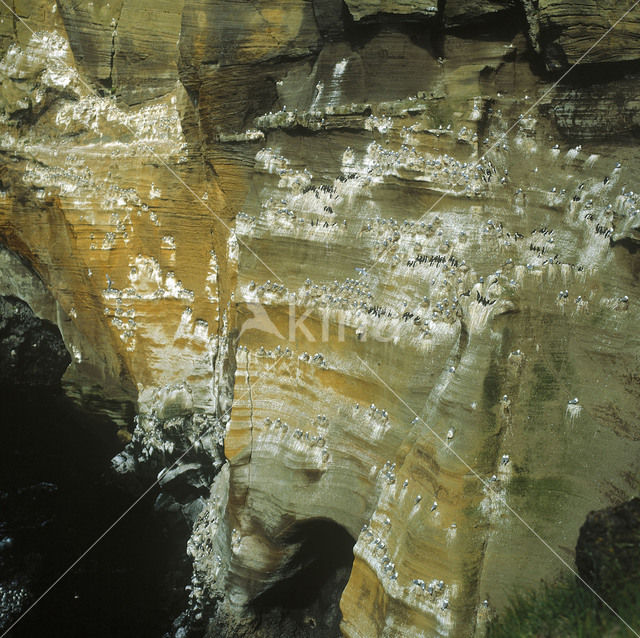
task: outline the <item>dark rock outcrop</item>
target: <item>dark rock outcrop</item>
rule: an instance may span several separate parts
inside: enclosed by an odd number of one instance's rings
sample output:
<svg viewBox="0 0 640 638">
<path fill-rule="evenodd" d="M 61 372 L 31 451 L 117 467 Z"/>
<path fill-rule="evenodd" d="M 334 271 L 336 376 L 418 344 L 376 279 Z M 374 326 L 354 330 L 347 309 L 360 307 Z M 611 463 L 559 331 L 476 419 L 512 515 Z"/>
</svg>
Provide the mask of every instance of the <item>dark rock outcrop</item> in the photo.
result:
<svg viewBox="0 0 640 638">
<path fill-rule="evenodd" d="M 72 360 L 66 349 L 58 328 L 48 321 L 38 318 L 24 301 L 12 296 L 0 296 L 0 384 L 10 385 L 53 386 L 58 384 L 63 373 Z"/>
<path fill-rule="evenodd" d="M 591 512 L 581 529 L 576 548 L 576 563 L 580 575 L 607 601 L 615 604 L 619 594 L 630 586 L 638 587 L 640 583 L 640 498 L 636 497 L 619 505 Z"/>
</svg>

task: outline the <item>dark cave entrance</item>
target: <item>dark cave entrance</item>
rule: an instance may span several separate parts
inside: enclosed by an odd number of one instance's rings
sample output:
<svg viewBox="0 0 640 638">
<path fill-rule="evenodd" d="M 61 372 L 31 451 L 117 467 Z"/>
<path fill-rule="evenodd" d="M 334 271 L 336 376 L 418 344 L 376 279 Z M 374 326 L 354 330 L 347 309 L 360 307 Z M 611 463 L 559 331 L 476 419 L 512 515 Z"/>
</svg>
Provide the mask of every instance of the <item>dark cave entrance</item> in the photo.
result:
<svg viewBox="0 0 640 638">
<path fill-rule="evenodd" d="M 356 542 L 343 527 L 328 519 L 316 519 L 296 525 L 286 536 L 286 544 L 299 544 L 300 548 L 289 567 L 293 575 L 270 588 L 254 601 L 254 605 L 261 618 L 263 627 L 270 626 L 281 635 L 296 637 L 312 636 L 338 637 L 341 618 L 339 601 L 349 578 L 353 562 L 353 548 Z"/>
</svg>

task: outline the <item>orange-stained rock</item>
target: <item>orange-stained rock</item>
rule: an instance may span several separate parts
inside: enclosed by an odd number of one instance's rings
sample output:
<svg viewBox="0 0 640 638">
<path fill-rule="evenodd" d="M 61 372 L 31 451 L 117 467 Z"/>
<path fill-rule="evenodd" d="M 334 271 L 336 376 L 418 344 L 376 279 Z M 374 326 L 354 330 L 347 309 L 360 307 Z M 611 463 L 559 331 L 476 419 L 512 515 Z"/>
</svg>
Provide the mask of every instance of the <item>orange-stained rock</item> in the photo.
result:
<svg viewBox="0 0 640 638">
<path fill-rule="evenodd" d="M 191 604 L 211 614 L 210 635 L 223 620 L 229 636 L 260 632 L 260 601 L 305 565 L 305 536 L 317 524 L 331 523 L 353 538 L 353 567 L 340 601 L 342 635 L 352 638 L 483 635 L 486 622 L 516 589 L 526 588 L 570 565 L 579 528 L 587 512 L 628 497 L 637 489 L 638 269 L 638 78 L 614 63 L 633 58 L 635 15 L 599 49 L 595 60 L 612 64 L 560 83 L 536 74 L 526 28 L 546 65 L 577 61 L 585 46 L 571 17 L 552 3 L 527 12 L 528 28 L 508 1 L 433 3 L 348 1 L 338 17 L 330 1 L 160 3 L 126 0 L 116 3 L 32 3 L 21 10 L 36 33 L 1 23 L 0 98 L 0 294 L 21 294 L 38 315 L 56 321 L 74 361 L 66 376 L 66 389 L 131 426 L 127 405 L 136 404 L 133 439 L 114 463 L 121 469 L 158 472 L 186 450 L 210 469 L 225 461 L 188 542 L 194 568 Z M 605 18 L 587 15 L 593 37 L 615 18 L 613 5 Z M 560 25 L 552 48 L 539 29 Z M 447 25 L 472 25 L 471 31 L 444 32 Z"/>
</svg>

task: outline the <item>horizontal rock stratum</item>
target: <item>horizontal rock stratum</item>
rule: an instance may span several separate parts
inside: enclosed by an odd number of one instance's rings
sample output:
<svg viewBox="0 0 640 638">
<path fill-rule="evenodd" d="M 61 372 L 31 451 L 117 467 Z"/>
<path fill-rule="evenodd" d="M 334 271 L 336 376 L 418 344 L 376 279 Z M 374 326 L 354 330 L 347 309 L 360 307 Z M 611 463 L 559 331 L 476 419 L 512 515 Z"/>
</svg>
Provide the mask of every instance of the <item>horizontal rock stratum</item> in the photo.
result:
<svg viewBox="0 0 640 638">
<path fill-rule="evenodd" d="M 137 416 L 132 442 L 114 463 L 122 471 L 157 473 L 187 450 L 186 469 L 168 475 L 208 476 L 220 467 L 187 546 L 194 565 L 191 612 L 210 622 L 209 635 L 270 635 L 265 607 L 291 578 L 353 542 L 343 592 L 337 576 L 296 621 L 296 635 L 328 635 L 337 611 L 324 595 L 339 599 L 341 635 L 352 638 L 482 635 L 489 620 L 513 594 L 573 564 L 575 542 L 587 512 L 631 498 L 638 490 L 640 376 L 638 340 L 640 68 L 640 9 L 629 2 L 496 0 L 425 2 L 307 0 L 51 2 L 31 0 L 0 8 L 0 153 L 0 294 L 21 297 L 40 317 L 56 322 L 73 360 L 64 380 L 69 392 L 123 420 L 117 403 L 136 402 Z"/>
</svg>

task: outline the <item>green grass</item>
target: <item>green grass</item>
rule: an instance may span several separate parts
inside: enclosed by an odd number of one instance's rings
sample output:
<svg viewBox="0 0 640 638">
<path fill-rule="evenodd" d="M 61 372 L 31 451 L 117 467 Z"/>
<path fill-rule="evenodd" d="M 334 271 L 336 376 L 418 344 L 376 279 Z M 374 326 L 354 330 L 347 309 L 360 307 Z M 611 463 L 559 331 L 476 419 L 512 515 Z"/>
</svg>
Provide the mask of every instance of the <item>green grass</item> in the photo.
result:
<svg viewBox="0 0 640 638">
<path fill-rule="evenodd" d="M 539 589 L 515 596 L 511 601 L 509 607 L 492 622 L 488 629 L 487 638 L 624 638 L 636 636 L 618 618 L 598 601 L 592 592 L 572 577 L 564 577 L 551 584 L 543 583 Z M 640 588 L 637 583 L 629 583 L 626 587 L 622 587 L 615 592 L 615 601 L 607 600 L 619 614 L 636 632 L 640 633 Z"/>
</svg>

